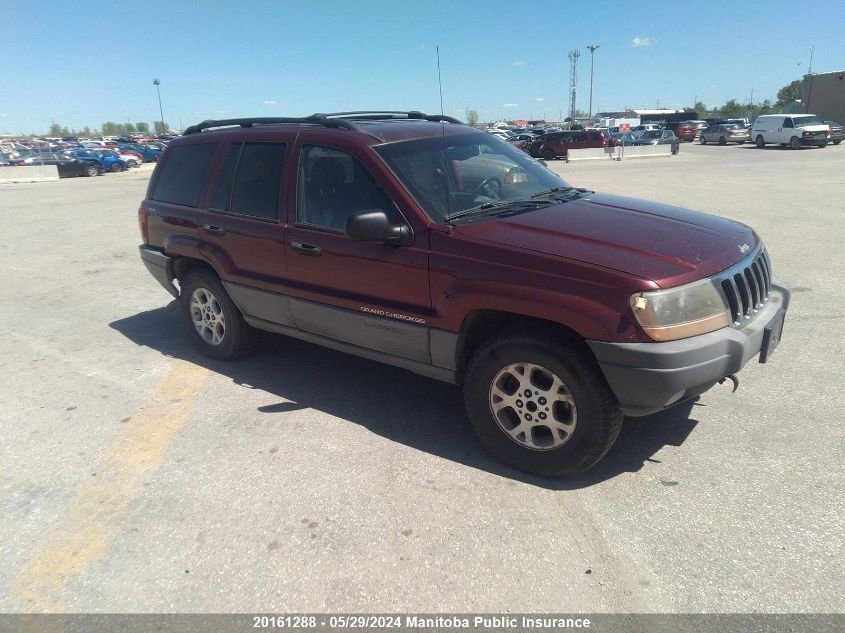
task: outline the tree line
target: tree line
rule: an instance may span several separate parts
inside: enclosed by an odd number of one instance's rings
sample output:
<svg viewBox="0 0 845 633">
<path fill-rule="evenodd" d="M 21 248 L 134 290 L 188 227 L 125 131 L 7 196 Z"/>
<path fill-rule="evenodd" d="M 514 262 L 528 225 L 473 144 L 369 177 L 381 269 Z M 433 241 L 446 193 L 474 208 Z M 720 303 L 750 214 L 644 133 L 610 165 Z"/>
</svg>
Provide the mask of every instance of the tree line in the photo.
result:
<svg viewBox="0 0 845 633">
<path fill-rule="evenodd" d="M 78 130 L 74 128 L 69 128 L 58 123 L 52 123 L 46 135 L 49 137 L 64 137 L 121 136 L 140 133 L 150 133 L 150 126 L 148 122 L 124 123 L 119 123 L 108 121 L 103 123 L 99 129 L 92 129 L 88 126 Z M 165 133 L 168 129 L 168 123 L 160 121 L 154 121 L 153 126 L 156 133 Z"/>
</svg>

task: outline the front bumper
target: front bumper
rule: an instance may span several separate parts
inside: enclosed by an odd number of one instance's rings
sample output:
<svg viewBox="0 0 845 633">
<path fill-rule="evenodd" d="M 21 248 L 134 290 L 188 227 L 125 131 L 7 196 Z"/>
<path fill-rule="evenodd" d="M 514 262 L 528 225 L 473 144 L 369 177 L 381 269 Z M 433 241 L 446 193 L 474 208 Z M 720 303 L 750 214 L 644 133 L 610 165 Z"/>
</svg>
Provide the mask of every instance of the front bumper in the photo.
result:
<svg viewBox="0 0 845 633">
<path fill-rule="evenodd" d="M 781 331 L 766 333 L 780 323 L 789 305 L 790 291 L 774 282 L 768 300 L 759 313 L 741 329 L 727 327 L 705 334 L 680 340 L 656 343 L 617 343 L 598 341 L 587 341 L 624 413 L 629 416 L 642 416 L 656 412 L 705 392 L 725 376 L 736 373 L 754 356 L 760 354 L 765 339 L 773 338 L 776 345 Z"/>
</svg>

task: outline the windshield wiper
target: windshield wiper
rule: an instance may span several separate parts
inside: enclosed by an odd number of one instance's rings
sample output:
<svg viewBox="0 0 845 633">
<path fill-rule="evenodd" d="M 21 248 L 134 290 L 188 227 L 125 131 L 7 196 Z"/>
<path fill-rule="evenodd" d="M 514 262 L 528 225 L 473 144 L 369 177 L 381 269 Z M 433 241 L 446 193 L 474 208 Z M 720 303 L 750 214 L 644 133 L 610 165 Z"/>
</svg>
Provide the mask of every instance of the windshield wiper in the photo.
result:
<svg viewBox="0 0 845 633">
<path fill-rule="evenodd" d="M 570 192 L 574 191 L 580 193 L 586 193 L 590 191 L 585 188 L 567 186 L 565 187 L 555 187 L 549 190 L 537 193 L 532 195 L 531 198 L 533 199 L 546 196 L 550 196 L 551 194 L 563 192 Z"/>
<path fill-rule="evenodd" d="M 529 205 L 533 208 L 536 208 L 538 204 L 551 204 L 550 202 L 538 200 L 501 200 L 498 202 L 486 202 L 475 207 L 447 215 L 443 220 L 446 224 L 450 224 L 455 221 L 475 215 L 480 215 L 492 209 L 499 209 L 512 206 L 516 204 Z"/>
</svg>

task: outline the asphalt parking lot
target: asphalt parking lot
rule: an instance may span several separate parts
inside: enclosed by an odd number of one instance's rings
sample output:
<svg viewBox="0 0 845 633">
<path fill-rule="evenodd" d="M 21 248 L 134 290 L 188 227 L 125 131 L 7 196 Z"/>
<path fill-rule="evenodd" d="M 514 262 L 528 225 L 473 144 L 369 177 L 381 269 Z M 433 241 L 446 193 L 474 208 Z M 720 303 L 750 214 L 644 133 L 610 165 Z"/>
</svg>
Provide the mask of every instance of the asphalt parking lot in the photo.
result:
<svg viewBox="0 0 845 633">
<path fill-rule="evenodd" d="M 795 293 L 781 343 L 768 365 L 750 364 L 740 375 L 740 388 L 717 387 L 690 406 L 627 422 L 605 461 L 581 478 L 560 482 L 531 477 L 497 463 L 476 443 L 466 422 L 458 389 L 404 371 L 271 335 L 260 353 L 236 362 L 214 362 L 197 355 L 175 314 L 164 309 L 170 299 L 138 260 L 137 208 L 152 167 L 95 178 L 0 186 L 0 264 L 3 269 L 0 414 L 0 611 L 137 612 L 397 612 L 843 612 L 843 547 L 843 382 L 845 146 L 798 150 L 684 145 L 678 157 L 549 165 L 575 185 L 698 209 L 748 223 L 766 240 L 776 275 Z"/>
</svg>

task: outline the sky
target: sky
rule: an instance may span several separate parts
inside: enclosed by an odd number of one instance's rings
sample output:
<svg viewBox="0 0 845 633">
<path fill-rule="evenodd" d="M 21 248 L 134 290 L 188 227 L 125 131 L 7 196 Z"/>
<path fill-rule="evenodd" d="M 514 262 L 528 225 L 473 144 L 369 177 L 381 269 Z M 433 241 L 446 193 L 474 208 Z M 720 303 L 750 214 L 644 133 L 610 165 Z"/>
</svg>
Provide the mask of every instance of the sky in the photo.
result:
<svg viewBox="0 0 845 633">
<path fill-rule="evenodd" d="M 5 36 L 0 39 L 0 132 L 45 134 L 52 121 L 71 128 L 99 128 L 104 121 L 152 123 L 160 117 L 154 78 L 159 79 L 164 117 L 172 130 L 206 119 L 248 116 L 303 116 L 316 112 L 376 109 L 440 111 L 436 48 L 440 51 L 444 113 L 464 120 L 467 108 L 477 110 L 481 121 L 530 118 L 557 120 L 568 115 L 569 50 L 579 49 L 577 108 L 587 111 L 590 97 L 590 44 L 599 44 L 594 56 L 592 111 L 663 107 L 691 107 L 697 100 L 713 107 L 731 98 L 775 101 L 776 90 L 804 74 L 814 45 L 813 71 L 845 70 L 845 41 L 839 28 L 806 28 L 806 24 L 824 25 L 843 13 L 843 0 L 825 0 L 803 3 L 756 0 L 732 4 L 708 3 L 534 0 L 381 1 L 277 0 L 82 2 L 34 0 L 0 0 L 0 18 Z"/>
</svg>

